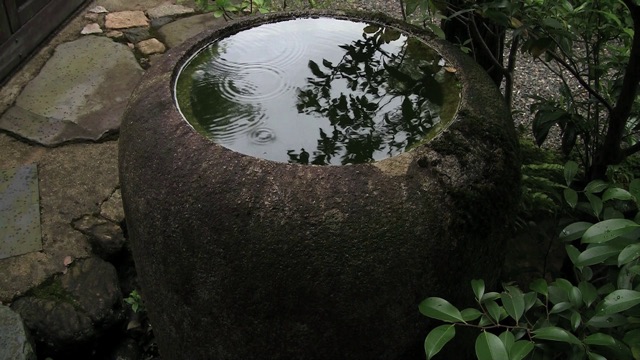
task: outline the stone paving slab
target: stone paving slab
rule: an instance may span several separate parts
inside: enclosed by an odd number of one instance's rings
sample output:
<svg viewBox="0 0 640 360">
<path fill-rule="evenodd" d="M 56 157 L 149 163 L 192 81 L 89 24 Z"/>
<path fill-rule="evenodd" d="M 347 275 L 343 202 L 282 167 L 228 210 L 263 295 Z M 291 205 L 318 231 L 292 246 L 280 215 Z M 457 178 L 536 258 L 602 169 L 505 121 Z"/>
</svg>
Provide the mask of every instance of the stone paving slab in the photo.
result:
<svg viewBox="0 0 640 360">
<path fill-rule="evenodd" d="M 109 134 L 119 131 L 120 119 L 129 97 L 144 72 L 127 45 L 117 43 L 106 37 L 90 35 L 58 46 L 54 54 L 41 71 L 24 89 L 17 98 L 15 104 L 0 119 L 0 128 L 8 131 L 34 142 L 47 146 L 55 146 L 69 141 L 86 140 L 98 140 Z"/>
<path fill-rule="evenodd" d="M 186 40 L 210 28 L 214 25 L 226 21 L 221 18 L 216 18 L 210 13 L 206 13 L 176 20 L 158 29 L 158 33 L 163 39 L 168 48 L 172 48 L 177 46 Z"/>
<path fill-rule="evenodd" d="M 0 259 L 42 250 L 38 180 L 37 164 L 29 164 L 17 168 L 0 170 Z"/>
</svg>

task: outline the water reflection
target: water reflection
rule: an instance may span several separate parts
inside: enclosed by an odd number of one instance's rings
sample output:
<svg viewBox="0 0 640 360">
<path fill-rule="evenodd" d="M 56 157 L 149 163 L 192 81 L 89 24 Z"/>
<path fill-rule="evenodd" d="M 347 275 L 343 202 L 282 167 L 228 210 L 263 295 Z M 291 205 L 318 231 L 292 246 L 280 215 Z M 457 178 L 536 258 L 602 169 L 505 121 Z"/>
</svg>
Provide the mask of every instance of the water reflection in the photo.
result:
<svg viewBox="0 0 640 360">
<path fill-rule="evenodd" d="M 409 37 L 392 28 L 349 21 L 326 19 L 300 19 L 265 25 L 243 31 L 212 44 L 189 61 L 180 74 L 176 86 L 176 99 L 181 110 L 189 122 L 214 141 L 241 153 L 277 161 L 321 165 L 340 165 L 371 162 L 395 155 L 414 145 L 431 132 L 436 125 L 453 117 L 459 100 L 456 77 L 444 70 L 442 58 L 432 49 L 416 38 Z"/>
</svg>

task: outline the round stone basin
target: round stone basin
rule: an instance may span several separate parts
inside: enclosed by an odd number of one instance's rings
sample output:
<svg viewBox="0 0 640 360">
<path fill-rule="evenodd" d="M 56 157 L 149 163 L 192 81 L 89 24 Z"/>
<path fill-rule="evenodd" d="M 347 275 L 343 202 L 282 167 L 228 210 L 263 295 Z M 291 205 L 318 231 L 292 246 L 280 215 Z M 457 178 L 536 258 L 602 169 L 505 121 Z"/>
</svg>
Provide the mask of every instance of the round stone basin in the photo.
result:
<svg viewBox="0 0 640 360">
<path fill-rule="evenodd" d="M 381 15 L 335 12 L 299 12 L 244 18 L 210 29 L 166 53 L 146 74 L 131 98 L 121 126 L 119 169 L 127 226 L 143 296 L 163 359 L 422 359 L 422 343 L 431 323 L 417 311 L 419 302 L 429 296 L 442 296 L 462 306 L 470 297 L 469 281 L 481 277 L 490 282 L 498 277 L 520 190 L 516 139 L 509 114 L 496 87 L 468 56 L 420 29 Z M 296 32 L 260 38 L 261 45 L 233 47 L 223 42 L 247 31 L 251 38 L 262 36 L 251 29 L 273 29 L 266 25 L 305 24 L 301 29 L 310 29 L 312 22 L 327 32 L 356 24 L 356 36 L 351 33 L 339 42 L 345 52 L 338 58 L 315 37 L 296 44 Z M 381 57 L 382 67 L 373 63 L 341 66 L 341 59 L 360 42 L 375 42 L 388 54 Z M 196 59 L 205 52 L 229 55 L 246 49 L 249 58 L 224 58 L 228 63 L 240 63 L 235 74 L 226 66 Z M 344 73 L 328 91 L 324 82 L 332 71 Z M 276 73 L 301 74 L 294 82 L 281 84 Z M 313 47 L 316 55 L 299 58 L 296 46 Z M 365 80 L 346 77 L 348 71 L 362 72 Z M 368 116 L 355 116 L 355 109 L 370 111 Z M 403 54 L 406 67 L 393 65 Z M 390 94 L 391 101 L 374 97 L 378 95 Z M 352 145 L 364 138 L 378 140 Z M 388 46 L 396 44 L 399 50 L 395 54 Z M 282 44 L 295 44 L 275 52 Z M 250 65 L 255 57 L 261 67 Z M 411 87 L 421 81 L 428 86 Z M 413 125 L 422 131 L 407 131 Z"/>
<path fill-rule="evenodd" d="M 418 37 L 403 33 L 396 28 L 358 21 L 320 17 L 289 20 L 260 25 L 214 41 L 199 51 L 184 64 L 177 77 L 175 93 L 179 109 L 193 127 L 215 142 L 240 153 L 274 161 L 322 165 L 342 165 L 369 162 L 395 156 L 426 138 L 433 137 L 452 120 L 458 108 L 460 91 L 455 72 L 434 49 Z"/>
</svg>

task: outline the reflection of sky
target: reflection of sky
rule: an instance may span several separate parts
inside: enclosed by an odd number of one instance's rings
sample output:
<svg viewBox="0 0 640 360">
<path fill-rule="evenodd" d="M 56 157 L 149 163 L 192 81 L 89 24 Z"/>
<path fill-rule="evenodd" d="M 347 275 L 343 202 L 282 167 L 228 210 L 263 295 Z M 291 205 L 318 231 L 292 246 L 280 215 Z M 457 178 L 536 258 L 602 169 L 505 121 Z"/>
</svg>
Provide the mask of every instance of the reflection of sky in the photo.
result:
<svg viewBox="0 0 640 360">
<path fill-rule="evenodd" d="M 310 60 L 315 61 L 325 73 L 329 70 L 322 65 L 323 58 L 336 66 L 341 60 L 346 52 L 338 46 L 363 39 L 363 28 L 368 24 L 342 20 L 322 19 L 300 19 L 264 25 L 246 30 L 221 40 L 217 45 L 220 51 L 212 52 L 217 58 L 199 67 L 211 78 L 197 76 L 201 82 L 198 86 L 215 86 L 211 82 L 223 81 L 234 85 L 221 93 L 223 97 L 239 105 L 234 115 L 232 107 L 228 109 L 238 122 L 245 122 L 244 126 L 233 125 L 228 128 L 211 131 L 217 141 L 236 151 L 255 156 L 280 161 L 287 161 L 287 150 L 298 152 L 302 148 L 311 153 L 317 148 L 320 126 L 329 135 L 334 131 L 327 118 L 299 113 L 296 108 L 298 88 L 304 89 L 309 86 L 307 79 L 313 76 L 308 66 Z M 346 88 L 347 80 L 333 80 L 331 98 L 339 98 L 343 91 L 362 96 L 360 91 L 352 92 Z M 266 128 L 275 136 L 269 143 L 257 144 L 251 140 L 251 134 L 259 130 L 263 133 Z M 381 49 L 389 53 L 397 53 L 407 40 L 404 35 L 397 40 L 382 45 Z M 390 101 L 386 99 L 379 103 L 390 103 L 377 112 L 381 115 L 401 106 L 402 96 Z M 260 114 L 247 119 L 245 111 L 249 107 Z M 385 150 L 374 155 L 374 159 L 388 157 Z M 402 141 L 403 134 L 398 134 L 397 141 Z M 380 100 L 369 97 L 370 101 L 375 102 Z M 220 130 L 226 134 L 221 137 Z M 240 129 L 242 133 L 233 133 Z M 381 96 L 386 92 L 380 91 Z M 383 56 L 378 52 L 376 56 Z"/>
</svg>

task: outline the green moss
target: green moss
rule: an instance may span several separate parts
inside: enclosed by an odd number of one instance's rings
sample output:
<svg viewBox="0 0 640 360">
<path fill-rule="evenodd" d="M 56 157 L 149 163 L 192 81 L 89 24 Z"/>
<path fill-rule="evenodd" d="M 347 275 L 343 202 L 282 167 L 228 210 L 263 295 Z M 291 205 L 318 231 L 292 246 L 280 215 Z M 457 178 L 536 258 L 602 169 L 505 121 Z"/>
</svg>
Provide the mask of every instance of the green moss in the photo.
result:
<svg viewBox="0 0 640 360">
<path fill-rule="evenodd" d="M 79 309 L 79 305 L 76 299 L 63 287 L 59 276 L 54 276 L 39 286 L 31 290 L 27 295 L 40 299 L 71 304 L 74 308 Z"/>
</svg>

